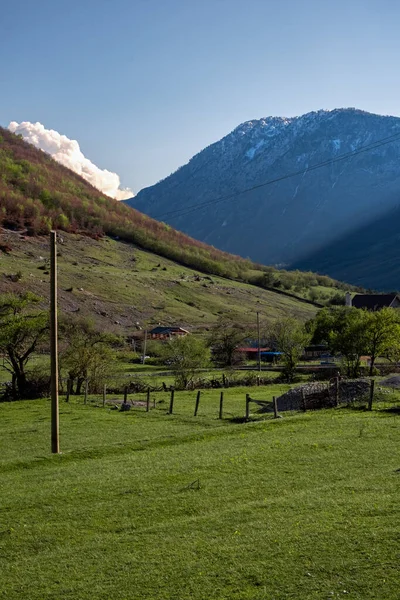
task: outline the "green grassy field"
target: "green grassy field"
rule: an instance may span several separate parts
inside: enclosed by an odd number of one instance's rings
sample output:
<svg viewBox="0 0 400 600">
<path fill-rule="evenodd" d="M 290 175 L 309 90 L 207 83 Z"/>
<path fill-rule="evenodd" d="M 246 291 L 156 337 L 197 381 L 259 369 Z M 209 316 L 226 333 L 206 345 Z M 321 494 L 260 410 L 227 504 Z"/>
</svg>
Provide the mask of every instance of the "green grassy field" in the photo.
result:
<svg viewBox="0 0 400 600">
<path fill-rule="evenodd" d="M 349 409 L 289 414 L 278 420 L 258 415 L 249 423 L 234 422 L 234 417 L 243 416 L 245 392 L 261 399 L 283 391 L 285 386 L 225 390 L 225 420 L 217 420 L 219 391 L 203 391 L 198 418 L 193 418 L 194 392 L 176 393 L 175 415 L 167 415 L 168 395 L 156 394 L 156 408 L 147 413 L 139 406 L 124 414 L 101 406 L 95 397 L 84 407 L 82 397 L 60 405 L 61 456 L 50 456 L 50 408 L 48 400 L 0 404 L 0 469 L 1 473 L 0 506 L 0 598 L 37 600 L 62 599 L 180 599 L 312 599 L 345 598 L 398 600 L 399 528 L 399 415 L 389 409 L 399 403 L 398 393 L 391 394 L 370 413 Z"/>
<path fill-rule="evenodd" d="M 135 323 L 139 322 L 141 327 L 159 324 L 178 324 L 194 329 L 204 329 L 215 323 L 222 314 L 255 327 L 256 311 L 260 311 L 262 328 L 277 318 L 289 315 L 305 320 L 314 317 L 317 307 L 294 298 L 247 284 L 214 276 L 209 276 L 128 244 L 108 238 L 99 241 L 83 236 L 62 233 L 63 243 L 59 243 L 59 307 L 62 312 L 92 316 L 101 329 L 127 334 L 137 331 Z M 8 254 L 0 253 L 0 271 L 3 275 L 0 285 L 1 292 L 20 292 L 28 290 L 48 299 L 49 291 L 49 244 L 46 238 L 27 238 L 11 232 L 2 236 L 13 250 Z M 19 272 L 19 281 L 12 281 L 12 275 Z M 334 288 L 328 288 L 331 294 L 338 290 Z"/>
</svg>

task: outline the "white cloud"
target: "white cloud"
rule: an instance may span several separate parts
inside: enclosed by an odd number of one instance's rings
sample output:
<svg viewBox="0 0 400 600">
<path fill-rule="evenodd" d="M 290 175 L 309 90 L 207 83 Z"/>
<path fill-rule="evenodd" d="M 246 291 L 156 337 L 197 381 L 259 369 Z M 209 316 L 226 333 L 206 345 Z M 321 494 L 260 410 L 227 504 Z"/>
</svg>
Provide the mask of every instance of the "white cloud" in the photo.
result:
<svg viewBox="0 0 400 600">
<path fill-rule="evenodd" d="M 105 194 L 117 200 L 121 200 L 129 198 L 135 194 L 128 188 L 120 188 L 120 179 L 118 175 L 105 169 L 103 170 L 98 167 L 87 158 L 81 152 L 79 144 L 76 140 L 72 140 L 54 130 L 48 130 L 40 123 L 20 122 L 22 123 L 11 122 L 7 128 L 14 133 L 19 134 L 28 142 L 51 155 L 57 161 L 83 177 L 86 180 Z"/>
</svg>

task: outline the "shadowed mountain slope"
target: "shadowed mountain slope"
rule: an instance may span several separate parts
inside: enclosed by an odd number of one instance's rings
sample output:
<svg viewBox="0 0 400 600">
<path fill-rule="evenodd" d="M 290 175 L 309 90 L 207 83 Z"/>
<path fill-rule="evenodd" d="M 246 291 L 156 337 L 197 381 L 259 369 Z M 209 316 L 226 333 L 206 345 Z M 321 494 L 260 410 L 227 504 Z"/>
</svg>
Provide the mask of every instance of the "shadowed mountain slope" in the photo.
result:
<svg viewBox="0 0 400 600">
<path fill-rule="evenodd" d="M 143 190 L 127 203 L 150 215 L 162 219 L 189 234 L 223 249 L 263 263 L 287 265 L 300 264 L 303 257 L 312 257 L 317 249 L 368 223 L 396 205 L 400 197 L 400 118 L 376 115 L 353 109 L 339 109 L 331 111 L 320 111 L 289 119 L 271 117 L 242 124 L 231 133 L 195 156 L 175 173 L 156 185 Z M 358 281 L 357 273 L 349 268 L 347 277 L 352 282 Z M 306 264 L 314 270 L 320 267 L 309 259 Z M 336 276 L 336 271 L 327 270 L 328 275 Z M 375 282 L 362 279 L 371 287 Z M 274 179 L 274 184 L 262 185 Z M 312 168 L 325 162 L 323 167 Z"/>
<path fill-rule="evenodd" d="M 312 268 L 322 273 L 327 273 L 340 279 L 349 280 L 358 285 L 375 289 L 389 291 L 400 289 L 400 206 L 397 206 L 378 218 L 363 226 L 338 238 L 334 241 L 322 247 L 308 256 L 294 264 L 295 268 L 303 269 Z"/>
</svg>

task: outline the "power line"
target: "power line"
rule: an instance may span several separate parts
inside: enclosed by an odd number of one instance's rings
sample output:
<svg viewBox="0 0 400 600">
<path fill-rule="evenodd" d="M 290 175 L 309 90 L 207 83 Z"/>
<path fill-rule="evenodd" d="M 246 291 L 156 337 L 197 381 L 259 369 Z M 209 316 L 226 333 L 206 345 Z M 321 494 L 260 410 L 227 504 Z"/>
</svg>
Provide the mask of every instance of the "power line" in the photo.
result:
<svg viewBox="0 0 400 600">
<path fill-rule="evenodd" d="M 231 194 L 206 201 L 199 204 L 193 205 L 172 211 L 152 216 L 156 219 L 161 219 L 167 216 L 184 216 L 202 208 L 236 198 L 245 193 L 256 190 L 293 177 L 333 164 L 372 150 L 396 141 L 400 140 L 400 132 L 384 138 L 383 138 L 354 151 L 346 153 L 337 157 L 321 162 L 306 168 L 267 181 Z"/>
</svg>

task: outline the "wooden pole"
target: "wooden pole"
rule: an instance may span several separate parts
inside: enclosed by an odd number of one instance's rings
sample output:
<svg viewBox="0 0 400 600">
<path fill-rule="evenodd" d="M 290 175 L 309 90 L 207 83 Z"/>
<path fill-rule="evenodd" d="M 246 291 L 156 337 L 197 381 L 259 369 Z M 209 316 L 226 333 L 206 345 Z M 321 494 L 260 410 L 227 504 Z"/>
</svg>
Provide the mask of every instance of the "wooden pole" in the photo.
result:
<svg viewBox="0 0 400 600">
<path fill-rule="evenodd" d="M 302 405 L 302 409 L 305 413 L 306 411 L 306 399 L 304 389 L 301 390 Z"/>
<path fill-rule="evenodd" d="M 69 403 L 69 399 L 71 392 L 71 386 L 72 388 L 71 382 L 72 384 L 71 378 L 68 378 L 67 381 L 67 386 L 66 397 L 65 402 Z"/>
<path fill-rule="evenodd" d="M 128 391 L 128 386 L 125 386 L 124 391 L 124 401 L 122 401 L 126 404 L 127 403 Z"/>
<path fill-rule="evenodd" d="M 373 402 L 374 392 L 375 380 L 373 379 L 371 379 L 370 386 L 370 393 L 368 405 L 368 410 L 371 411 Z"/>
<path fill-rule="evenodd" d="M 223 419 L 223 407 L 224 393 L 222 390 L 220 394 L 219 412 L 219 419 Z"/>
<path fill-rule="evenodd" d="M 171 387 L 170 405 L 169 408 L 169 414 L 173 414 L 174 396 L 175 389 L 172 385 Z"/>
<path fill-rule="evenodd" d="M 250 413 L 249 410 L 250 398 L 249 394 L 246 394 L 246 408 L 245 419 L 248 420 L 249 418 Z"/>
<path fill-rule="evenodd" d="M 50 234 L 50 342 L 51 364 L 51 449 L 52 453 L 59 453 L 59 410 L 58 387 L 58 333 L 57 310 L 58 299 L 57 298 L 57 240 L 55 231 L 51 231 Z"/>
<path fill-rule="evenodd" d="M 85 391 L 84 400 L 84 404 L 87 404 L 88 396 L 88 386 L 89 382 L 87 378 L 85 381 Z"/>
<path fill-rule="evenodd" d="M 146 328 L 144 335 L 143 353 L 142 356 L 142 362 L 143 366 L 145 364 L 145 360 L 147 344 L 147 330 Z"/>
<path fill-rule="evenodd" d="M 340 390 L 339 385 L 340 387 L 339 377 L 336 377 L 335 382 L 335 402 L 336 406 L 339 406 L 339 394 Z"/>
<path fill-rule="evenodd" d="M 150 388 L 147 389 L 146 406 L 146 412 L 149 412 L 150 408 Z"/>
<path fill-rule="evenodd" d="M 277 400 L 275 396 L 273 396 L 273 404 L 274 414 L 274 418 L 278 418 L 279 415 L 278 412 Z"/>
<path fill-rule="evenodd" d="M 106 401 L 106 384 L 104 384 L 103 391 L 103 407 L 105 407 Z"/>
<path fill-rule="evenodd" d="M 196 398 L 195 408 L 194 413 L 195 418 L 197 415 L 198 410 L 199 406 L 201 392 L 202 391 L 198 390 Z"/>
<path fill-rule="evenodd" d="M 153 399 L 153 407 L 155 410 L 156 406 L 156 396 L 154 396 Z"/>
<path fill-rule="evenodd" d="M 260 326 L 259 317 L 259 313 L 257 310 L 257 326 L 258 346 L 258 371 L 261 372 L 261 358 L 260 339 Z"/>
</svg>

